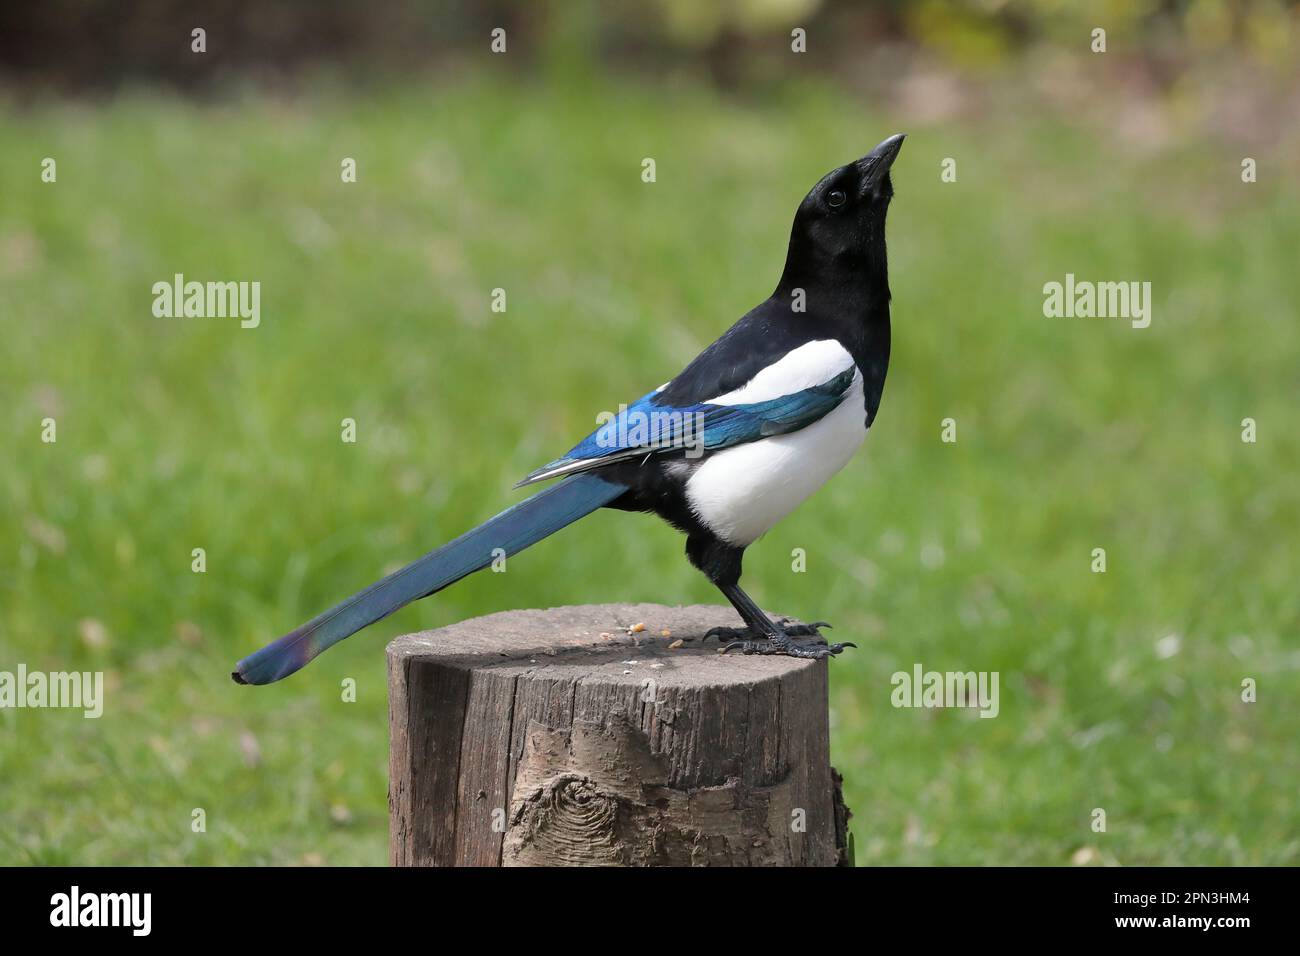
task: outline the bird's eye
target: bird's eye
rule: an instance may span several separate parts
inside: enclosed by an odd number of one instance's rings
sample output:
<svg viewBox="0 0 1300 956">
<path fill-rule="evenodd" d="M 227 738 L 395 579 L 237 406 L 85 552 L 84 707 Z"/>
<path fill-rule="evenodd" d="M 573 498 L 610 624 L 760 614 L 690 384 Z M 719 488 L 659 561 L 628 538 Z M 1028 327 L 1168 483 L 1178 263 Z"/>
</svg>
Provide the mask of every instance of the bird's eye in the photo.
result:
<svg viewBox="0 0 1300 956">
<path fill-rule="evenodd" d="M 828 205 L 833 208 L 838 208 L 844 205 L 846 200 L 846 196 L 844 192 L 839 190 L 832 190 L 827 197 Z"/>
</svg>

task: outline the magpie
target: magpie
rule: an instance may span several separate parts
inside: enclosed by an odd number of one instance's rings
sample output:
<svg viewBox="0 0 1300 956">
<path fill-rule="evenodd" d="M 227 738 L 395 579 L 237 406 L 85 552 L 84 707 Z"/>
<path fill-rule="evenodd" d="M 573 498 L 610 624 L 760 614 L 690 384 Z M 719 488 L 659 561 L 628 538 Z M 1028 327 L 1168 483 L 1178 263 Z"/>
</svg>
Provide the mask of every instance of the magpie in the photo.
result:
<svg viewBox="0 0 1300 956">
<path fill-rule="evenodd" d="M 670 381 L 621 410 L 563 456 L 527 475 L 518 485 L 560 480 L 358 593 L 239 662 L 231 677 L 240 684 L 268 684 L 294 673 L 332 645 L 407 605 L 490 565 L 496 555 L 513 555 L 602 507 L 657 514 L 686 535 L 686 556 L 732 603 L 745 627 L 714 629 L 725 650 L 821 659 L 838 654 L 852 643 L 827 643 L 819 634 L 824 622 L 802 626 L 769 618 L 739 586 L 744 550 L 840 470 L 862 444 L 880 405 L 891 347 L 885 221 L 893 190 L 889 172 L 905 137 L 896 133 L 860 159 L 827 173 L 807 194 L 796 211 L 783 272 L 773 294 L 739 320 Z"/>
</svg>

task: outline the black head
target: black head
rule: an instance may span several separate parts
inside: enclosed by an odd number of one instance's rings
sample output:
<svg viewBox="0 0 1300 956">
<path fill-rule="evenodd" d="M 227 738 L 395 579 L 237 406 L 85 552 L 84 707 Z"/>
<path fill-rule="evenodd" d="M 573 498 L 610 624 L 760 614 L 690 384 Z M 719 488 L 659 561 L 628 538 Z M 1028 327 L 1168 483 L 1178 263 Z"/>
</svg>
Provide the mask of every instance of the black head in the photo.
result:
<svg viewBox="0 0 1300 956">
<path fill-rule="evenodd" d="M 782 284 L 814 283 L 818 277 L 839 277 L 849 273 L 861 275 L 881 272 L 885 267 L 884 224 L 893 189 L 889 172 L 905 138 L 904 134 L 894 134 L 863 157 L 828 173 L 808 193 L 798 208 L 792 230 L 785 277 Z"/>
</svg>

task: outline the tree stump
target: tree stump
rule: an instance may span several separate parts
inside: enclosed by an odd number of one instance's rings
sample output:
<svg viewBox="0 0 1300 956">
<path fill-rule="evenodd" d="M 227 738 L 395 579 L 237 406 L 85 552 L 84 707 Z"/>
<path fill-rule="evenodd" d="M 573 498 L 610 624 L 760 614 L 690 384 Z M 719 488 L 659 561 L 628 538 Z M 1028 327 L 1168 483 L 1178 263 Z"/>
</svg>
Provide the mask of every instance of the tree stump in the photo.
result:
<svg viewBox="0 0 1300 956">
<path fill-rule="evenodd" d="M 391 862 L 395 865 L 523 866 L 556 865 L 643 865 L 830 866 L 845 862 L 847 815 L 829 758 L 826 662 L 718 653 L 718 643 L 700 641 L 710 627 L 737 623 L 731 608 L 640 604 L 580 606 L 503 612 L 395 639 L 389 646 Z"/>
</svg>

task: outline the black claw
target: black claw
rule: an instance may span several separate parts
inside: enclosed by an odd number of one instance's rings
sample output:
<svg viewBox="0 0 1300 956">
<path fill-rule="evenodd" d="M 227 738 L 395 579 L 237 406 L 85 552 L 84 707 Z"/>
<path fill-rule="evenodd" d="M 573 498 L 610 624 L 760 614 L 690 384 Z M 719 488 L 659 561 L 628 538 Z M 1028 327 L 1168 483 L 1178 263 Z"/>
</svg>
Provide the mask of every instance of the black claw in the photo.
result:
<svg viewBox="0 0 1300 956">
<path fill-rule="evenodd" d="M 774 622 L 775 633 L 770 635 L 758 633 L 751 627 L 740 628 L 721 626 L 712 628 L 700 639 L 705 642 L 711 637 L 717 637 L 720 643 L 726 639 L 726 644 L 718 649 L 723 655 L 737 649 L 744 655 L 779 655 L 810 659 L 822 659 L 840 654 L 845 648 L 856 648 L 855 644 L 848 642 L 829 644 L 819 633 L 820 629 L 832 627 L 829 623 L 822 621 L 806 624 L 794 624 L 787 618 L 782 618 Z M 793 638 L 810 637 L 816 639 L 808 642 L 799 642 Z"/>
<path fill-rule="evenodd" d="M 719 650 L 719 654 L 725 654 L 738 647 L 744 655 L 749 655 L 757 654 L 764 655 L 778 653 L 773 647 L 771 642 L 762 642 L 750 640 L 730 642 Z"/>
</svg>

